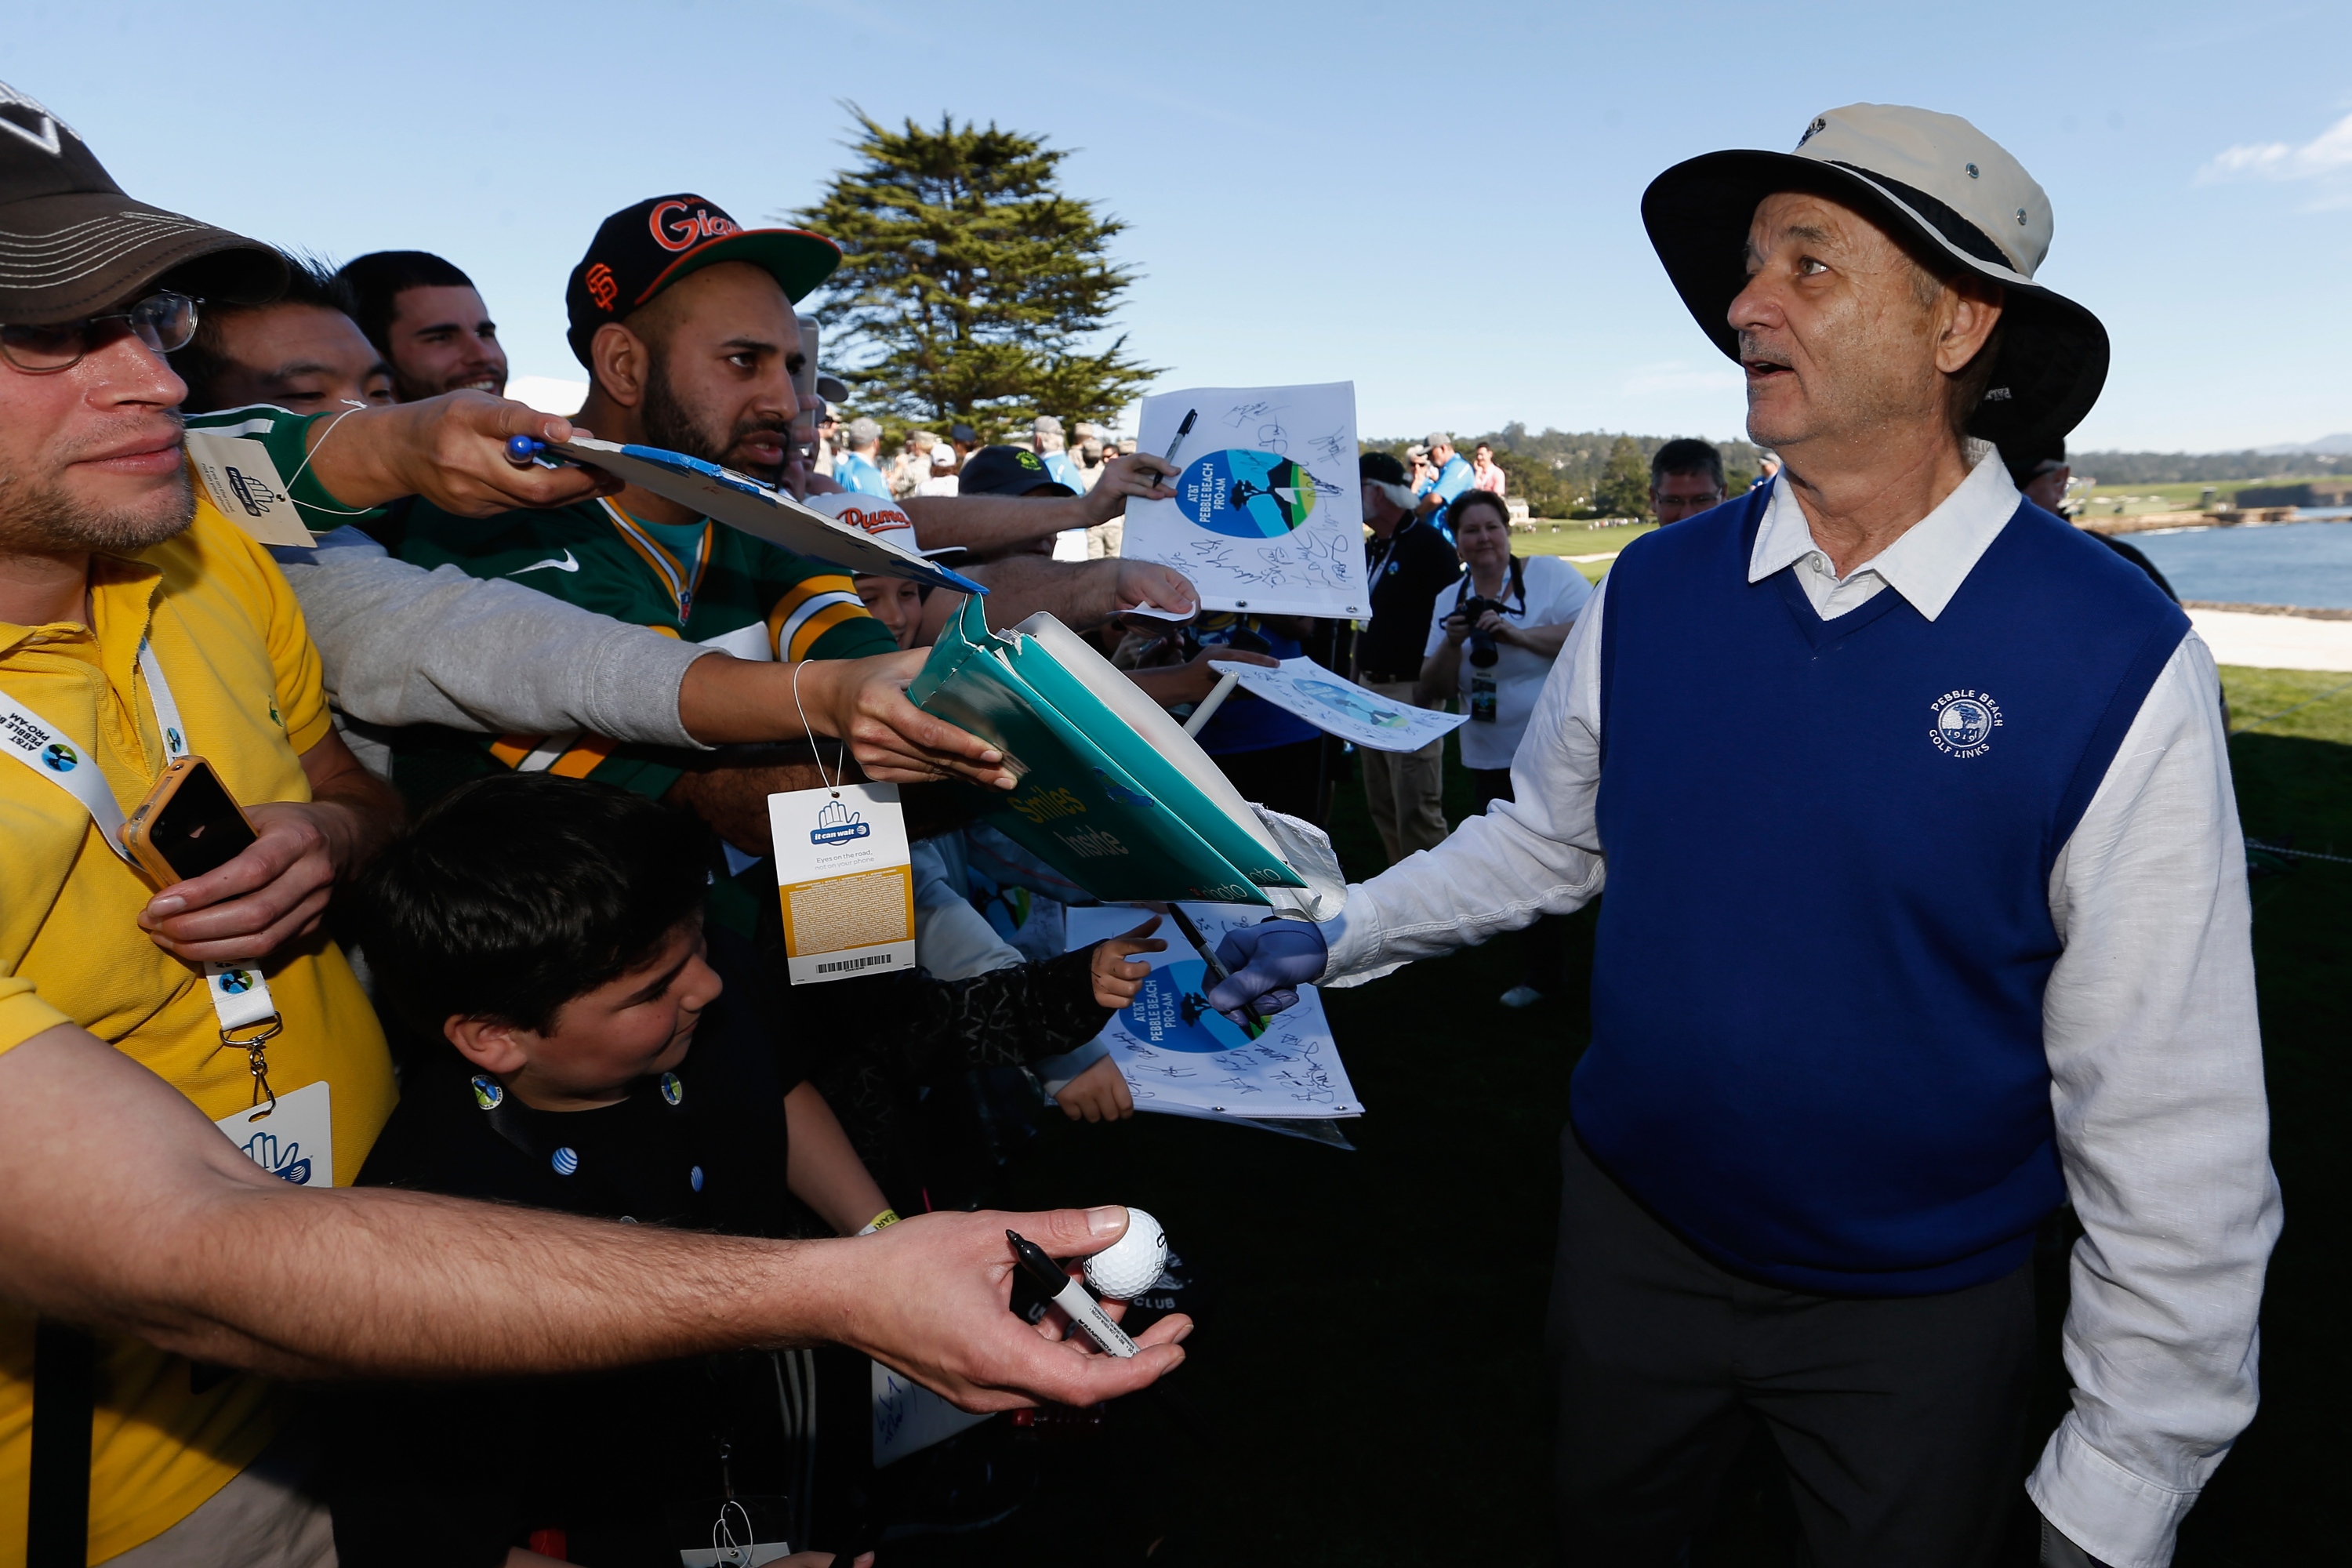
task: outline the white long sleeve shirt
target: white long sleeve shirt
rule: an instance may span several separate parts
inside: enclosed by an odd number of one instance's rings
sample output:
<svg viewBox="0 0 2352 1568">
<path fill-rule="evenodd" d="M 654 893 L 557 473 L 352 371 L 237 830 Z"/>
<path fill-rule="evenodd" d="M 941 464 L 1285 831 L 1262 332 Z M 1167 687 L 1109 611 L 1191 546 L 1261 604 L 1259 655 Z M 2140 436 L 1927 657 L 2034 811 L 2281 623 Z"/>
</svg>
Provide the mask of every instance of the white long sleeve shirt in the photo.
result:
<svg viewBox="0 0 2352 1568">
<path fill-rule="evenodd" d="M 2271 1166 L 2244 868 L 2213 658 L 2192 631 L 2160 673 L 2049 879 L 2048 905 L 2063 948 L 2045 988 L 2043 1028 L 2058 1143 L 2070 1197 L 2085 1232 L 2074 1252 L 2063 1352 L 2077 1388 L 2027 1488 L 2046 1518 L 2085 1551 L 2117 1568 L 2165 1568 L 2180 1521 L 2257 1405 L 2258 1303 L 2282 1209 Z M 1326 984 L 1346 985 L 1585 904 L 1603 889 L 1607 852 L 1595 829 L 1605 584 L 1586 608 L 1546 688 L 1512 768 L 1515 796 L 1352 892 L 1345 913 L 1323 928 L 1331 948 Z M 1968 480 L 1882 553 L 1839 579 L 1786 485 L 1777 482 L 1750 556 L 1751 583 L 1790 566 L 1820 615 L 1832 618 L 1890 589 L 1935 620 L 2020 503 L 2002 464 L 1980 452 Z"/>
</svg>

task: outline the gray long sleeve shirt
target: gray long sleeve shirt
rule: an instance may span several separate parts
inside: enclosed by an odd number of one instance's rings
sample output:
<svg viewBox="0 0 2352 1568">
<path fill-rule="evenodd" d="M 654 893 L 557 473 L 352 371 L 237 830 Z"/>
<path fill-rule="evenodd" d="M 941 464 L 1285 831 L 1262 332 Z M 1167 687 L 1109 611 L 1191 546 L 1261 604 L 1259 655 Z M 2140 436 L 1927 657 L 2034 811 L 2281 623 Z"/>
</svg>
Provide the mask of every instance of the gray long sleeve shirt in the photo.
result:
<svg viewBox="0 0 2352 1568">
<path fill-rule="evenodd" d="M 322 661 L 327 695 L 343 715 L 369 725 L 438 724 L 477 731 L 544 734 L 583 730 L 614 740 L 705 750 L 682 726 L 677 699 L 688 667 L 713 651 L 587 611 L 520 584 L 474 578 L 448 565 L 431 572 L 396 559 L 355 528 L 322 537 L 317 551 L 273 550 L 299 603 Z"/>
</svg>

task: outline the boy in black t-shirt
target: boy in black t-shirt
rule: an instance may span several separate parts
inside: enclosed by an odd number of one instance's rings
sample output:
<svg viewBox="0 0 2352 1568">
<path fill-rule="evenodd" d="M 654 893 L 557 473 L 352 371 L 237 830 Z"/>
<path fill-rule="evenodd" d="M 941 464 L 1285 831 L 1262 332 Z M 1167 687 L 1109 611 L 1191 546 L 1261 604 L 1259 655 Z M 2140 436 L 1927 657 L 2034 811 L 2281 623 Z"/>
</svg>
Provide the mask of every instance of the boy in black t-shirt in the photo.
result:
<svg viewBox="0 0 2352 1568">
<path fill-rule="evenodd" d="M 361 1183 L 499 1199 L 624 1221 L 758 1236 L 859 1231 L 896 1220 L 819 1093 L 784 1050 L 748 942 L 703 925 L 705 832 L 695 819 L 625 791 L 546 774 L 501 774 L 456 791 L 373 868 L 362 891 L 364 942 L 382 1001 L 411 1033 L 401 1101 L 362 1172 Z M 359 1391 L 341 1399 L 332 1495 L 341 1562 L 495 1565 L 560 1531 L 563 1555 L 591 1564 L 677 1563 L 681 1545 L 706 1545 L 722 1498 L 795 1494 L 804 1473 L 778 1405 L 786 1373 L 772 1354 L 746 1353 L 569 1377 Z M 773 1541 L 772 1514 L 750 1527 Z"/>
<path fill-rule="evenodd" d="M 820 1005 L 851 982 L 793 996 L 789 1021 L 753 943 L 702 921 L 710 844 L 702 823 L 636 793 L 538 772 L 491 775 L 453 790 L 372 868 L 357 897 L 361 941 L 404 1057 L 401 1100 L 362 1170 L 360 1183 L 525 1204 L 609 1219 L 761 1237 L 871 1231 L 897 1220 L 802 1059 L 852 1052 L 917 1070 L 988 1048 L 1066 1051 L 1133 996 L 1147 968 L 1128 956 L 1160 946 L 1137 933 L 1054 962 L 950 983 L 914 975 L 883 1007 L 843 1016 Z M 799 1388 L 819 1370 L 804 1356 L 749 1352 L 576 1376 L 359 1391 L 340 1397 L 331 1496 L 344 1568 L 427 1563 L 478 1568 L 530 1563 L 530 1542 L 561 1535 L 559 1555 L 599 1568 L 677 1563 L 681 1547 L 711 1548 L 714 1527 L 740 1542 L 799 1539 L 813 1471 Z"/>
</svg>

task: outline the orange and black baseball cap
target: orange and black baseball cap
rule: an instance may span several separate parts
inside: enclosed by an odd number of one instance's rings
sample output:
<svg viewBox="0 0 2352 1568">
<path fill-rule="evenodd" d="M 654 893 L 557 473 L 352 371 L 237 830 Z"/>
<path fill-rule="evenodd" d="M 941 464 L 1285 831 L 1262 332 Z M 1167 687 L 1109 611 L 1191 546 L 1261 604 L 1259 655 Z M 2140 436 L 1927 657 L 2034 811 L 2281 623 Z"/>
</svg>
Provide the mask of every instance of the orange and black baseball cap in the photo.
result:
<svg viewBox="0 0 2352 1568">
<path fill-rule="evenodd" d="M 30 97 L 0 82 L 0 322 L 39 325 L 61 322 L 102 311 L 157 284 L 208 300 L 241 304 L 265 302 L 280 293 L 288 278 L 283 257 L 258 242 L 129 198 L 71 128 Z"/>
<path fill-rule="evenodd" d="M 740 260 L 772 274 L 794 304 L 818 287 L 839 265 L 842 251 L 832 240 L 810 232 L 791 228 L 744 229 L 716 204 L 689 192 L 645 199 L 611 216 L 604 222 L 567 284 L 568 341 L 583 367 L 591 365 L 591 344 L 601 325 L 621 321 L 679 279 L 714 263 Z"/>
</svg>

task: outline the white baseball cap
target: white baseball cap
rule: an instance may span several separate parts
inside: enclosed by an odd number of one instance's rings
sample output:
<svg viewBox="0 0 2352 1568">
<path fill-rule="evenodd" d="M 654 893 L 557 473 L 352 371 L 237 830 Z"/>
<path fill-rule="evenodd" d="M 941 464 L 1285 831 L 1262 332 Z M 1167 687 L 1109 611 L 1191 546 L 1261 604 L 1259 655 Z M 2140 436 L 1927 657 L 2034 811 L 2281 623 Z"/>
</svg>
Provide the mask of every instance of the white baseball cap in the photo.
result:
<svg viewBox="0 0 2352 1568">
<path fill-rule="evenodd" d="M 1689 160 L 1661 174 L 1643 195 L 1643 216 L 1654 247 L 1694 318 L 1727 356 L 1738 359 L 1738 337 L 1726 317 L 1731 301 L 1746 285 L 1745 246 L 1756 205 L 1774 193 L 1808 190 L 1867 212 L 1895 237 L 2002 287 L 2005 303 L 1999 360 L 1969 431 L 2006 448 L 2064 437 L 2091 410 L 2105 383 L 2110 349 L 2104 327 L 2088 310 L 2032 280 L 2052 242 L 2054 225 L 2049 197 L 2014 157 L 1963 118 L 1905 106 L 1854 104 L 1820 113 L 1809 121 L 1792 152 L 1725 151 Z"/>
</svg>

